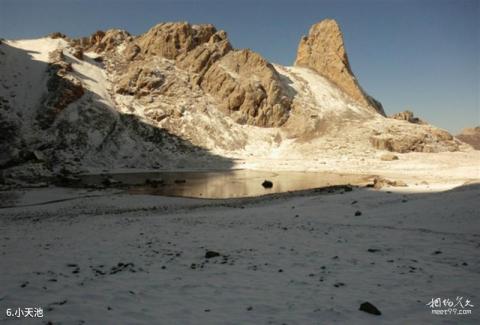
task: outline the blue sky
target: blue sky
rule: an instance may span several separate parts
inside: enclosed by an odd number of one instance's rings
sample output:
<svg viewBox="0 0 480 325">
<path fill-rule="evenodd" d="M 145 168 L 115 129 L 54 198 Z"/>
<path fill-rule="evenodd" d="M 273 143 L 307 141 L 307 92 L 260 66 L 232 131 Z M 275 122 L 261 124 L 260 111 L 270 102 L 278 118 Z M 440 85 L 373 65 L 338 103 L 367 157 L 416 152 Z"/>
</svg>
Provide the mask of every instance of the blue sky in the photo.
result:
<svg viewBox="0 0 480 325">
<path fill-rule="evenodd" d="M 325 18 L 335 18 L 342 28 L 352 69 L 366 91 L 382 102 L 388 114 L 408 108 L 431 123 L 454 132 L 464 127 L 480 124 L 480 107 L 479 103 L 480 85 L 480 0 L 350 0 L 324 1 L 280 0 L 250 1 L 206 0 L 202 1 L 92 0 L 0 0 L 0 36 L 8 39 L 38 37 L 54 31 L 61 31 L 70 36 L 86 36 L 99 29 L 118 28 L 125 29 L 134 34 L 143 33 L 157 23 L 167 21 L 188 21 L 192 23 L 211 23 L 227 31 L 234 48 L 250 48 L 260 53 L 272 62 L 288 65 L 293 63 L 300 37 L 308 32 L 311 25 Z"/>
</svg>

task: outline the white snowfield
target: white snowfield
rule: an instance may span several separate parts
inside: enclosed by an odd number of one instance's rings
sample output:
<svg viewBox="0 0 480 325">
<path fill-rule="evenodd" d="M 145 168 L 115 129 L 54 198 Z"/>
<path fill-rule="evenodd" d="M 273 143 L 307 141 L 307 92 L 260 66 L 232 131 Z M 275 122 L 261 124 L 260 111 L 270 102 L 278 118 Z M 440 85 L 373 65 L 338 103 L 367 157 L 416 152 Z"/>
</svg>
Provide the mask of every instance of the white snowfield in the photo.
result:
<svg viewBox="0 0 480 325">
<path fill-rule="evenodd" d="M 225 201 L 126 195 L 111 192 L 44 189 L 31 191 L 25 201 L 19 199 L 18 204 L 34 204 L 28 207 L 0 209 L 0 253 L 2 261 L 0 304 L 1 309 L 32 306 L 44 308 L 44 320 L 57 324 L 416 324 L 478 324 L 480 295 L 479 220 L 480 185 L 475 184 L 441 192 L 409 193 L 356 189 L 350 192 L 318 193 L 308 191 L 293 195 L 277 195 L 261 198 Z M 457 296 L 469 299 L 474 306 L 471 315 L 434 316 L 427 303 L 437 297 L 455 300 Z M 360 303 L 371 302 L 383 314 L 378 316 L 359 311 Z M 47 197 L 67 200 L 61 202 L 39 205 Z M 218 252 L 220 256 L 206 259 L 206 250 Z M 15 324 L 18 319 L 9 319 L 3 314 L 0 319 Z"/>
<path fill-rule="evenodd" d="M 187 109 L 177 134 L 193 142 L 201 140 L 210 152 L 233 160 L 230 167 L 261 170 L 320 171 L 377 175 L 407 183 L 407 187 L 355 188 L 351 191 L 309 191 L 235 200 L 205 200 L 129 194 L 119 190 L 68 189 L 56 187 L 0 191 L 0 304 L 0 323 L 83 324 L 432 324 L 480 324 L 480 152 L 468 148 L 458 152 L 396 154 L 399 160 L 381 161 L 382 152 L 361 141 L 368 130 L 388 128 L 390 121 L 355 104 L 324 78 L 305 68 L 275 66 L 296 93 L 294 101 L 303 107 L 303 112 L 293 111 L 285 126 L 277 130 L 236 124 L 204 99 L 206 110 Z M 48 62 L 48 53 L 66 45 L 63 40 L 44 39 L 7 42 L 9 46 L 30 54 L 21 56 L 6 53 L 7 64 L 0 65 L 0 95 L 11 99 L 25 121 L 25 134 L 32 139 L 40 136 L 27 127 L 33 118 L 32 105 L 40 99 L 46 85 L 45 74 L 34 61 Z M 101 103 L 113 113 L 108 118 L 119 118 L 119 113 L 132 112 L 147 124 L 168 128 L 167 119 L 155 123 L 147 114 L 152 107 L 140 107 L 131 97 L 112 94 L 112 84 L 106 71 L 93 61 L 94 53 L 86 53 L 84 60 L 78 60 L 66 51 L 75 73 L 89 93 L 63 111 L 63 117 L 74 122 L 78 117 L 77 105 L 93 102 Z M 455 300 L 458 296 L 470 300 L 469 315 L 433 315 L 428 303 L 434 298 Z M 201 165 L 173 153 L 161 168 L 215 169 L 221 165 L 209 157 Z M 33 320 L 6 316 L 5 309 L 43 307 L 44 318 Z M 140 144 L 125 132 L 120 147 L 108 148 L 128 154 Z M 87 171 L 96 172 L 104 170 L 93 151 L 87 154 Z M 380 316 L 358 310 L 363 302 L 370 302 L 382 312 Z M 104 135 L 93 132 L 88 136 L 91 143 L 102 143 Z M 127 170 L 114 159 L 109 164 L 110 172 Z M 336 130 L 334 119 L 340 120 L 347 128 Z M 144 157 L 132 157 L 132 164 L 140 166 Z M 206 259 L 206 251 L 217 251 L 220 255 Z M 318 136 L 327 128 L 331 137 Z M 188 126 L 194 123 L 198 126 L 193 134 Z M 332 125 L 324 125 L 327 115 Z"/>
</svg>

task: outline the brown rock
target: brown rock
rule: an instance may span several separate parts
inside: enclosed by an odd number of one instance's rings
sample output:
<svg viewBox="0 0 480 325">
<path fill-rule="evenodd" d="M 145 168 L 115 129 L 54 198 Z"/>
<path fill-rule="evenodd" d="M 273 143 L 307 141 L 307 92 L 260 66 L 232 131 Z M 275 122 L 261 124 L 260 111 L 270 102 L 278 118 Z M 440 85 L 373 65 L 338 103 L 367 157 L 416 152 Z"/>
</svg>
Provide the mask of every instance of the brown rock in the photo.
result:
<svg viewBox="0 0 480 325">
<path fill-rule="evenodd" d="M 396 130 L 390 130 L 385 133 L 371 136 L 369 140 L 372 145 L 376 149 L 402 153 L 413 152 L 430 152 L 453 151 L 458 150 L 458 143 L 454 141 L 453 137 L 446 131 L 431 127 L 412 126 L 412 128 L 404 129 L 403 127 Z"/>
<path fill-rule="evenodd" d="M 379 113 L 385 115 L 381 104 L 364 92 L 358 83 L 351 69 L 345 48 L 342 33 L 336 21 L 332 19 L 326 19 L 312 26 L 308 36 L 304 36 L 301 40 L 298 49 L 295 65 L 309 67 L 325 77 L 335 84 L 343 91 L 360 104 L 370 107 Z"/>
<path fill-rule="evenodd" d="M 116 74 L 119 75 L 116 92 L 142 97 L 155 91 L 159 94 L 169 94 L 175 96 L 174 92 L 192 91 L 185 88 L 184 80 L 172 77 L 167 80 L 161 77 L 152 67 L 158 65 L 171 70 L 166 62 L 159 59 L 164 58 L 189 74 L 188 81 L 191 87 L 200 87 L 203 92 L 210 94 L 217 102 L 220 109 L 239 123 L 266 127 L 281 126 L 288 118 L 291 102 L 287 90 L 280 80 L 280 76 L 273 66 L 258 54 L 249 50 L 234 51 L 224 31 L 217 31 L 213 25 L 191 25 L 187 23 L 164 23 L 156 26 L 126 45 L 121 62 L 115 64 Z M 108 31 L 99 42 L 104 43 L 108 35 Z"/>
<path fill-rule="evenodd" d="M 83 60 L 83 49 L 80 47 L 75 47 L 74 46 L 72 55 L 78 59 L 81 60 Z"/>
<path fill-rule="evenodd" d="M 131 61 L 137 58 L 141 51 L 140 47 L 138 45 L 131 43 L 126 48 L 123 54 L 124 54 L 125 58 L 127 61 Z"/>
<path fill-rule="evenodd" d="M 403 120 L 411 123 L 418 124 L 424 124 L 424 122 L 420 119 L 414 116 L 413 112 L 409 111 L 410 110 L 405 110 L 405 111 L 398 113 L 394 114 L 391 116 L 389 117 L 391 118 L 399 120 Z"/>
<path fill-rule="evenodd" d="M 239 123 L 267 127 L 274 127 L 282 125 L 288 118 L 291 102 L 288 92 L 280 81 L 280 77 L 274 67 L 258 54 L 249 50 L 232 51 L 214 63 L 210 69 L 206 72 L 201 83 L 201 87 L 216 98 L 222 110 L 232 116 L 233 119 Z"/>
<path fill-rule="evenodd" d="M 111 29 L 104 33 L 102 38 L 99 37 L 103 34 L 100 34 L 92 36 L 94 42 L 95 50 L 98 53 L 105 51 L 109 51 L 114 49 L 121 44 L 127 40 L 132 39 L 129 33 L 123 30 L 115 29 Z"/>
<path fill-rule="evenodd" d="M 153 66 L 144 65 L 140 66 L 135 65 L 131 65 L 126 73 L 121 76 L 117 81 L 115 87 L 115 91 L 120 94 L 129 95 L 134 95 L 138 98 L 151 93 L 163 85 L 165 79 L 162 73 L 161 73 Z"/>
<path fill-rule="evenodd" d="M 391 161 L 400 159 L 397 157 L 399 156 L 389 153 L 385 153 L 387 154 L 384 154 L 379 158 L 383 161 Z"/>
<path fill-rule="evenodd" d="M 460 140 L 472 146 L 475 150 L 480 150 L 480 126 L 478 126 L 474 128 L 466 128 L 459 134 L 456 137 Z"/>
<path fill-rule="evenodd" d="M 376 176 L 373 180 L 373 184 L 371 185 L 370 186 L 376 189 L 380 189 L 386 186 L 397 187 L 407 187 L 408 185 L 404 182 L 400 180 L 389 180 L 379 176 Z"/>
<path fill-rule="evenodd" d="M 152 28 L 146 33 L 140 36 L 137 41 L 138 46 L 140 47 L 143 54 L 148 55 L 157 55 L 169 59 L 175 59 L 178 55 L 190 51 L 199 45 L 208 42 L 212 36 L 217 32 L 214 26 L 209 24 L 199 25 L 191 25 L 186 22 L 181 23 L 161 23 Z"/>
<path fill-rule="evenodd" d="M 201 77 L 213 64 L 233 49 L 224 31 L 219 31 L 212 35 L 208 41 L 197 46 L 190 51 L 180 54 L 176 59 L 178 66 L 194 73 L 199 73 Z"/>
</svg>

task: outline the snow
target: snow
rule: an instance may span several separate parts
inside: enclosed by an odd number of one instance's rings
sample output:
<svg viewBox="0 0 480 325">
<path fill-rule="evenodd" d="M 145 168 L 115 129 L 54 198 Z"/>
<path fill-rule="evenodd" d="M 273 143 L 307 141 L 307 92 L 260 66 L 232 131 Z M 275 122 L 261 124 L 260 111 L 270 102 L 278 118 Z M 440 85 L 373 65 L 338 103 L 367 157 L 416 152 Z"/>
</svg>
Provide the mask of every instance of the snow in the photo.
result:
<svg viewBox="0 0 480 325">
<path fill-rule="evenodd" d="M 478 251 L 480 226 L 478 215 L 479 184 L 438 192 L 439 188 L 429 193 L 403 193 L 358 189 L 342 194 L 308 193 L 228 201 L 183 199 L 147 196 L 112 195 L 81 197 L 86 193 L 78 193 L 78 199 L 31 207 L 0 209 L 0 251 L 2 262 L 0 306 L 4 308 L 19 306 L 42 306 L 45 311 L 45 321 L 68 323 L 111 323 L 120 320 L 125 323 L 148 324 L 159 322 L 182 324 L 268 323 L 275 324 L 353 323 L 357 324 L 396 323 L 479 322 L 478 312 L 468 316 L 434 316 L 426 304 L 434 297 L 468 297 L 475 304 L 479 299 L 480 280 Z M 382 312 L 382 316 L 373 316 L 357 310 L 363 301 L 369 301 Z M 222 256 L 209 259 L 204 258 L 206 250 L 218 251 Z M 361 217 L 353 214 L 358 210 L 362 212 Z"/>
<path fill-rule="evenodd" d="M 84 54 L 84 60 L 79 60 L 72 56 L 73 55 L 68 55 L 69 59 L 73 61 L 73 68 L 77 77 L 81 80 L 83 85 L 92 92 L 98 96 L 99 101 L 108 106 L 114 109 L 115 106 L 112 100 L 108 90 L 109 84 L 106 73 L 93 59 L 96 57 L 96 53 L 88 53 L 88 52 Z"/>
<path fill-rule="evenodd" d="M 306 92 L 307 97 L 306 102 L 313 105 L 317 108 L 317 112 L 322 115 L 329 114 L 341 115 L 343 113 L 356 113 L 366 117 L 373 117 L 374 113 L 356 104 L 345 96 L 338 88 L 325 78 L 308 68 L 302 67 L 286 67 L 276 66 L 280 73 L 286 76 L 291 80 L 293 80 L 293 88 L 299 93 Z"/>
</svg>

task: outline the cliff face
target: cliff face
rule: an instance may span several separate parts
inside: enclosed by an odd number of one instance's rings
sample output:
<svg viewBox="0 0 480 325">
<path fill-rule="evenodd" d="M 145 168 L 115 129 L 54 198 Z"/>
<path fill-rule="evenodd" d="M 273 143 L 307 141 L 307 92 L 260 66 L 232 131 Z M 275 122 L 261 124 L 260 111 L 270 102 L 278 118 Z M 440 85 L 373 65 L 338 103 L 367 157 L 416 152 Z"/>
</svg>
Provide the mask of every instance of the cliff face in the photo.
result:
<svg viewBox="0 0 480 325">
<path fill-rule="evenodd" d="M 351 69 L 345 47 L 342 33 L 336 21 L 331 19 L 326 19 L 316 24 L 311 27 L 308 35 L 302 38 L 298 47 L 297 56 L 295 62 L 295 66 L 302 66 L 311 68 L 328 79 L 356 101 L 361 104 L 372 108 L 380 114 L 385 115 L 382 105 L 363 91 Z"/>
<path fill-rule="evenodd" d="M 187 23 L 161 23 L 136 39 L 123 36 L 125 33 L 116 32 L 120 36 L 115 38 L 108 31 L 102 39 L 90 38 L 94 50 L 117 62 L 111 66 L 110 72 L 118 78 L 117 92 L 139 97 L 148 95 L 165 85 L 165 73 L 154 69 L 159 58 L 165 59 L 163 65 L 169 65 L 187 72 L 189 76 L 189 87 L 199 89 L 216 100 L 218 109 L 230 116 L 238 123 L 264 127 L 279 127 L 287 120 L 290 109 L 291 99 L 274 67 L 259 54 L 249 50 L 234 50 L 231 45 L 224 31 L 217 31 L 213 24 L 191 25 Z M 171 92 L 175 90 L 181 91 L 186 87 L 181 81 L 171 78 L 167 84 Z M 111 51 L 112 38 L 122 40 L 124 50 L 120 52 Z"/>
</svg>

